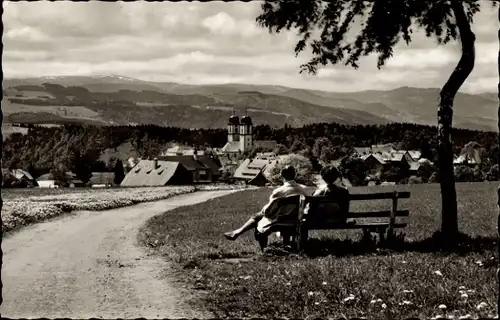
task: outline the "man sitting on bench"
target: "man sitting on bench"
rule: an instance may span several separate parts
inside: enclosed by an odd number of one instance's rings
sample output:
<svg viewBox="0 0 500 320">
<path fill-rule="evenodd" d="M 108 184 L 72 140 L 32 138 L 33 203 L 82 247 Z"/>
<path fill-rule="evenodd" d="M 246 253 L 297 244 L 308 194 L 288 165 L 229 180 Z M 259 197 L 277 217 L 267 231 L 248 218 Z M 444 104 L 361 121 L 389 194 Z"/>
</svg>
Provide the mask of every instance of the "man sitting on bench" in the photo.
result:
<svg viewBox="0 0 500 320">
<path fill-rule="evenodd" d="M 262 231 L 272 224 L 277 217 L 271 217 L 271 214 L 267 215 L 268 212 L 275 200 L 292 196 L 307 195 L 306 187 L 295 182 L 296 174 L 296 169 L 292 166 L 287 166 L 281 170 L 281 176 L 284 182 L 284 184 L 273 191 L 268 202 L 262 209 L 262 210 L 255 214 L 242 226 L 238 229 L 224 234 L 225 237 L 230 240 L 235 240 L 242 234 L 247 231 L 258 227 Z"/>
<path fill-rule="evenodd" d="M 328 165 L 323 167 L 320 173 L 323 180 L 326 184 L 320 187 L 314 192 L 313 196 L 319 196 L 328 197 L 336 201 L 330 204 L 325 204 L 329 209 L 323 208 L 324 212 L 331 212 L 336 215 L 335 220 L 342 222 L 346 222 L 346 217 L 342 217 L 347 214 L 349 210 L 349 191 L 344 187 L 340 186 L 334 183 L 341 177 L 340 173 L 334 165 Z"/>
</svg>

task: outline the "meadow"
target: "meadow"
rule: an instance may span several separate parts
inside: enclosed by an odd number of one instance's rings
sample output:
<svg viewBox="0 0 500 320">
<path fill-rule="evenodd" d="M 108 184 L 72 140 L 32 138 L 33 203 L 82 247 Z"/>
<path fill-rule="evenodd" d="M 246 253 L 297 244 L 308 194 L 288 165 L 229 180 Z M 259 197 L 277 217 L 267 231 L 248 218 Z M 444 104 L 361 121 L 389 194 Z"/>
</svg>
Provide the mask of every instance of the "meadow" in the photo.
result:
<svg viewBox="0 0 500 320">
<path fill-rule="evenodd" d="M 496 197 L 497 183 L 457 183 L 460 230 L 462 234 L 460 247 L 452 253 L 439 251 L 440 203 L 440 190 L 438 184 L 402 185 L 396 189 L 411 191 L 411 199 L 400 200 L 399 208 L 411 210 L 407 228 L 389 250 L 377 246 L 376 239 L 361 239 L 362 231 L 330 231 L 312 232 L 304 255 L 298 255 L 281 247 L 278 239 L 272 236 L 269 250 L 262 255 L 251 231 L 233 242 L 224 239 L 223 233 L 240 226 L 248 217 L 266 203 L 272 189 L 247 190 L 188 207 L 183 207 L 152 218 L 139 232 L 139 241 L 174 263 L 176 274 L 188 286 L 198 293 L 192 302 L 194 306 L 212 311 L 216 317 L 239 318 L 243 317 L 318 318 L 339 317 L 396 318 L 465 318 L 492 317 L 496 315 L 496 224 L 497 220 Z M 355 202 L 351 204 L 351 211 L 389 210 L 391 204 L 389 200 Z M 366 187 L 349 189 L 354 193 L 391 191 L 394 187 Z"/>
<path fill-rule="evenodd" d="M 216 190 L 242 188 L 242 186 L 217 185 L 190 186 L 147 187 L 129 188 L 42 188 L 1 189 L 3 203 L 1 214 L 4 232 L 10 232 L 31 224 L 44 221 L 76 210 L 103 210 L 117 208 L 144 202 L 166 199 L 176 195 L 190 193 L 199 190 Z"/>
</svg>

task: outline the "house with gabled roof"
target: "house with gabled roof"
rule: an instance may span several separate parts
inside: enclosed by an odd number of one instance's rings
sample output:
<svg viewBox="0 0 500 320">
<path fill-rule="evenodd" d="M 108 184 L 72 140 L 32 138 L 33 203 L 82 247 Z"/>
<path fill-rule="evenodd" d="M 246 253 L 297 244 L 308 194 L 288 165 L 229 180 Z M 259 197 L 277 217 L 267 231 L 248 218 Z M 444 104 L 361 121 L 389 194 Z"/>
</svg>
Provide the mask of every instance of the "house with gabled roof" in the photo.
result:
<svg viewBox="0 0 500 320">
<path fill-rule="evenodd" d="M 236 170 L 233 176 L 234 179 L 242 180 L 249 184 L 256 185 L 264 185 L 269 182 L 264 174 L 264 170 L 270 166 L 276 164 L 278 160 L 251 159 L 245 159 Z"/>
<path fill-rule="evenodd" d="M 24 186 L 29 186 L 33 187 L 38 185 L 36 179 L 28 172 L 24 170 L 20 169 L 14 169 L 12 170 L 11 171 L 12 175 Z"/>
<path fill-rule="evenodd" d="M 187 170 L 180 162 L 166 161 L 154 159 L 155 160 L 140 160 L 127 174 L 119 186 L 126 187 L 153 186 L 180 185 L 186 185 L 194 183 L 192 173 Z"/>
<path fill-rule="evenodd" d="M 173 162 L 178 162 L 183 165 L 186 170 L 190 172 L 192 176 L 193 182 L 198 183 L 207 183 L 212 182 L 216 180 L 220 177 L 220 170 L 221 166 L 208 156 L 204 155 L 199 156 L 196 154 L 192 156 L 185 155 L 177 156 L 163 156 L 158 158 L 158 160 L 168 161 Z"/>
</svg>

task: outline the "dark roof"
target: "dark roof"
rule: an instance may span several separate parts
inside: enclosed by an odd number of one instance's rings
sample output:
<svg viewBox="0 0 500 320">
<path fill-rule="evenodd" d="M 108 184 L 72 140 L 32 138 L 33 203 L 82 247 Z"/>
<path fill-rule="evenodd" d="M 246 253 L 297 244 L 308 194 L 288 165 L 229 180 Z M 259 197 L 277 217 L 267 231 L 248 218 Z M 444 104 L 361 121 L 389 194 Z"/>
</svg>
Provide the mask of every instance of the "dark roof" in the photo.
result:
<svg viewBox="0 0 500 320">
<path fill-rule="evenodd" d="M 179 156 L 162 156 L 158 158 L 158 160 L 181 163 L 187 170 L 191 171 L 199 169 L 205 169 L 207 168 L 204 164 L 199 161 L 195 160 L 193 156 L 189 156 L 181 155 Z M 199 159 L 203 156 L 199 156 L 198 159 Z"/>
<path fill-rule="evenodd" d="M 206 168 L 211 170 L 213 175 L 219 175 L 220 173 L 220 171 L 219 171 L 221 167 L 212 159 L 208 156 L 198 156 L 198 161 L 202 163 Z"/>
<path fill-rule="evenodd" d="M 179 162 L 174 162 L 164 161 L 158 160 L 158 168 L 154 169 L 154 160 L 142 160 L 128 172 L 125 177 L 121 183 L 121 186 L 163 186 L 167 184 L 169 180 L 173 177 L 178 168 L 180 164 Z"/>
<path fill-rule="evenodd" d="M 255 177 L 248 181 L 248 184 L 258 186 L 263 186 L 270 181 L 265 177 L 265 176 L 261 170 Z"/>
<path fill-rule="evenodd" d="M 228 123 L 228 124 L 237 125 L 239 124 L 239 117 L 235 115 L 233 115 L 229 118 Z"/>
<path fill-rule="evenodd" d="M 241 123 L 240 121 L 241 124 L 250 125 L 252 124 L 252 120 L 251 117 L 247 116 L 243 116 L 241 119 Z"/>
</svg>

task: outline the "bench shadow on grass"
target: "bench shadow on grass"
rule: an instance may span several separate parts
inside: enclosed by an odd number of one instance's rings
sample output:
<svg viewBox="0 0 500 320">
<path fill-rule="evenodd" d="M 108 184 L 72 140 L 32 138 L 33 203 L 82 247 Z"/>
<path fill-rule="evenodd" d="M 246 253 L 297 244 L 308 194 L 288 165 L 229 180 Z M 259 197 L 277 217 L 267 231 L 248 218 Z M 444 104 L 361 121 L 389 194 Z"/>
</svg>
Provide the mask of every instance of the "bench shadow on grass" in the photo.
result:
<svg viewBox="0 0 500 320">
<path fill-rule="evenodd" d="M 348 256 L 357 256 L 370 254 L 385 255 L 393 253 L 411 252 L 432 253 L 444 253 L 465 254 L 491 252 L 496 250 L 497 239 L 493 237 L 474 237 L 464 234 L 460 234 L 457 246 L 452 248 L 446 248 L 441 233 L 437 232 L 434 235 L 426 239 L 417 241 L 408 241 L 402 233 L 387 241 L 385 246 L 380 244 L 376 236 L 372 236 L 358 240 L 326 238 L 310 238 L 307 243 L 304 249 L 305 256 L 312 258 L 330 256 L 335 256 L 339 257 Z M 278 255 L 279 256 L 293 254 L 294 250 L 289 249 L 287 250 L 278 242 L 272 242 L 266 250 L 266 256 Z"/>
</svg>

